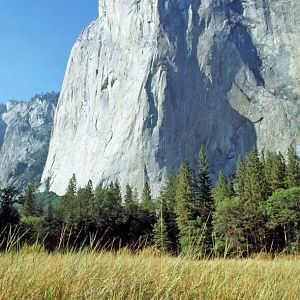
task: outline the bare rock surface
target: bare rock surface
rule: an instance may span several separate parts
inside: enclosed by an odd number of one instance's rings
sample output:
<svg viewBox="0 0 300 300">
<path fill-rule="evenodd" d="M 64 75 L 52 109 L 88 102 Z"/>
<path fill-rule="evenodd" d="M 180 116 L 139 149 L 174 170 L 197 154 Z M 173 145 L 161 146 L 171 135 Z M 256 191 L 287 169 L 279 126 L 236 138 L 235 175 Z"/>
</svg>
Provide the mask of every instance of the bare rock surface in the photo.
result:
<svg viewBox="0 0 300 300">
<path fill-rule="evenodd" d="M 155 196 L 170 169 L 178 169 L 182 160 L 187 159 L 195 165 L 200 145 L 205 145 L 211 165 L 211 172 L 214 177 L 221 168 L 228 173 L 232 171 L 237 156 L 248 151 L 256 144 L 261 151 L 272 150 L 285 152 L 291 143 L 299 147 L 300 141 L 300 13 L 300 0 L 105 0 L 101 0 L 99 6 L 99 18 L 81 33 L 71 52 L 55 117 L 48 158 L 43 174 L 42 181 L 50 180 L 50 189 L 60 194 L 64 193 L 71 174 L 76 174 L 79 185 L 85 185 L 88 179 L 92 179 L 94 184 L 105 183 L 118 178 L 123 189 L 127 182 L 141 190 L 145 180 L 149 180 Z"/>
<path fill-rule="evenodd" d="M 0 110 L 0 183 L 1 187 L 9 185 L 14 185 L 21 190 L 31 181 L 39 182 L 43 171 L 47 156 L 54 114 L 55 109 L 59 95 L 56 93 L 47 93 L 47 94 L 35 96 L 27 102 L 9 101 L 5 104 L 2 104 Z"/>
</svg>

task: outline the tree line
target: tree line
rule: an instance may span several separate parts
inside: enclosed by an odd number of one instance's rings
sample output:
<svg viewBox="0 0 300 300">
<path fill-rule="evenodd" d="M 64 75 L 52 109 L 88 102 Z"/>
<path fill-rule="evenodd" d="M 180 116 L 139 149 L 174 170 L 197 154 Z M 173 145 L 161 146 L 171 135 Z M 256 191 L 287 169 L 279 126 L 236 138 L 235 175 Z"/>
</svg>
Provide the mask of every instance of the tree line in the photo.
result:
<svg viewBox="0 0 300 300">
<path fill-rule="evenodd" d="M 244 157 L 237 160 L 235 173 L 227 177 L 222 170 L 214 187 L 211 181 L 209 167 L 204 147 L 200 150 L 197 168 L 192 170 L 188 161 L 183 162 L 178 172 L 169 174 L 167 183 L 163 186 L 158 197 L 154 199 L 151 194 L 150 184 L 146 181 L 140 197 L 136 189 L 127 184 L 125 193 L 122 197 L 119 181 L 112 182 L 107 186 L 101 185 L 95 188 L 90 180 L 85 187 L 78 187 L 75 174 L 70 180 L 65 194 L 60 198 L 52 192 L 37 193 L 34 183 L 29 184 L 21 198 L 14 187 L 8 187 L 0 190 L 0 233 L 3 239 L 11 226 L 18 226 L 22 242 L 31 243 L 38 241 L 51 251 L 60 247 L 83 247 L 95 243 L 100 247 L 116 248 L 125 246 L 136 249 L 142 246 L 154 245 L 161 253 L 180 254 L 190 254 L 202 257 L 232 255 L 247 255 L 264 251 L 275 253 L 281 251 L 298 252 L 300 245 L 300 168 L 294 147 L 290 146 L 286 159 L 281 153 L 269 152 L 260 155 L 256 147 Z"/>
</svg>

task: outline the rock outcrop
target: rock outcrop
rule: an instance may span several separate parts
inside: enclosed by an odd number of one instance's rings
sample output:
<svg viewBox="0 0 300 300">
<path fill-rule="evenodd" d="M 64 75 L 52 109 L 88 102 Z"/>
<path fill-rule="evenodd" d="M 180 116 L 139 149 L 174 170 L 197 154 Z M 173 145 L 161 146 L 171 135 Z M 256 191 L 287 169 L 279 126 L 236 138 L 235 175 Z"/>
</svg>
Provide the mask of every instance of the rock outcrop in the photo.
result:
<svg viewBox="0 0 300 300">
<path fill-rule="evenodd" d="M 168 170 L 177 169 L 184 158 L 195 164 L 200 145 L 205 145 L 211 165 L 211 170 L 213 177 L 221 168 L 230 173 L 238 155 L 247 152 L 256 144 L 260 150 L 275 150 L 285 152 L 290 144 L 300 144 L 300 51 L 300 1 L 294 0 L 101 0 L 99 6 L 99 18 L 81 33 L 71 53 L 55 117 L 49 153 L 42 180 L 50 179 L 50 188 L 59 194 L 63 193 L 72 174 L 76 174 L 79 185 L 84 185 L 89 178 L 96 184 L 118 178 L 122 186 L 129 183 L 141 190 L 145 180 L 149 180 L 154 194 L 158 192 Z"/>
<path fill-rule="evenodd" d="M 35 96 L 27 102 L 10 101 L 1 105 L 0 112 L 0 186 L 15 185 L 21 192 L 27 184 L 32 181 L 39 183 L 47 156 L 51 131 L 53 123 L 53 118 L 55 109 L 59 95 L 55 93 L 49 93 Z"/>
</svg>

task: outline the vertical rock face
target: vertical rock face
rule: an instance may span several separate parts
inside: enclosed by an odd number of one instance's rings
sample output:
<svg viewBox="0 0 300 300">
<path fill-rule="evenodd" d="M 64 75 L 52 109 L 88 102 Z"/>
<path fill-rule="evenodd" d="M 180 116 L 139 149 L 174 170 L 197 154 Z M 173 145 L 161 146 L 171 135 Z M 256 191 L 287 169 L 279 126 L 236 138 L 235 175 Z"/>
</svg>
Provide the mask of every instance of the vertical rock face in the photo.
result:
<svg viewBox="0 0 300 300">
<path fill-rule="evenodd" d="M 10 101 L 6 104 L 2 104 L 0 110 L 0 183 L 1 187 L 11 184 L 16 186 L 21 190 L 32 180 L 39 182 L 45 163 L 47 156 L 51 130 L 53 123 L 53 119 L 55 108 L 59 95 L 55 93 L 50 93 L 42 95 L 37 95 L 27 102 Z"/>
<path fill-rule="evenodd" d="M 141 189 L 145 180 L 149 180 L 155 195 L 164 179 L 168 170 L 177 169 L 183 159 L 189 159 L 194 165 L 201 143 L 206 147 L 214 176 L 221 168 L 231 172 L 235 161 L 235 157 L 248 151 L 256 144 L 260 150 L 275 150 L 285 152 L 290 143 L 300 144 L 300 53 L 297 48 L 300 43 L 300 2 L 296 0 L 223 0 L 101 0 L 99 6 L 99 18 L 83 31 L 72 49 L 54 122 L 48 157 L 42 180 L 50 179 L 50 189 L 58 193 L 63 193 L 72 174 L 76 173 L 79 184 L 83 185 L 91 178 L 95 184 L 119 178 L 122 186 L 128 183 Z"/>
</svg>

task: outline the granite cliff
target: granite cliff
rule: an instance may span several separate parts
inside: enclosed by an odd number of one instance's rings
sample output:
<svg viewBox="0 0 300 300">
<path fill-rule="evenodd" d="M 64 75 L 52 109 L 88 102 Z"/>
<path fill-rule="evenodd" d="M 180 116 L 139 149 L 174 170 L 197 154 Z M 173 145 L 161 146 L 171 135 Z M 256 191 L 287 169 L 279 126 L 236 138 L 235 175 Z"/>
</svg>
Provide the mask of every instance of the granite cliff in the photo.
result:
<svg viewBox="0 0 300 300">
<path fill-rule="evenodd" d="M 5 104 L 1 104 L 0 111 L 0 183 L 1 187 L 9 185 L 14 185 L 21 190 L 31 181 L 39 182 L 41 177 L 47 156 L 49 143 L 53 121 L 53 117 L 59 94 L 55 93 L 48 93 L 41 95 L 36 95 L 27 102 L 9 101 Z"/>
<path fill-rule="evenodd" d="M 141 190 L 145 180 L 149 180 L 155 195 L 164 180 L 169 169 L 177 169 L 183 159 L 189 159 L 194 165 L 201 144 L 205 145 L 211 165 L 211 172 L 214 177 L 221 168 L 231 172 L 237 155 L 247 152 L 256 144 L 260 150 L 273 150 L 285 152 L 290 144 L 300 145 L 300 13 L 300 1 L 294 0 L 104 0 L 99 1 L 99 18 L 81 33 L 72 50 L 68 64 L 56 113 L 47 161 L 42 178 L 43 183 L 49 179 L 50 189 L 60 194 L 64 192 L 70 177 L 75 172 L 79 185 L 84 185 L 90 178 L 96 184 L 118 178 L 123 186 L 129 183 Z"/>
</svg>

